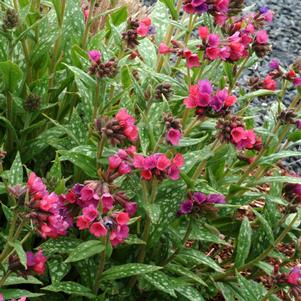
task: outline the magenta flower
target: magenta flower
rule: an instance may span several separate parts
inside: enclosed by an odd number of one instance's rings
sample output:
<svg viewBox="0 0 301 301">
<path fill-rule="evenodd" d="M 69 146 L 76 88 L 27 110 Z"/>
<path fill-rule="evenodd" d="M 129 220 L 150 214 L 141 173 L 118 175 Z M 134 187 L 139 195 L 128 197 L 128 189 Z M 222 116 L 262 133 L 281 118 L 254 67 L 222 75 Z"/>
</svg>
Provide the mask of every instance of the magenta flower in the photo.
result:
<svg viewBox="0 0 301 301">
<path fill-rule="evenodd" d="M 138 28 L 136 30 L 138 35 L 141 35 L 139 36 L 144 37 L 148 35 L 151 29 L 151 26 L 152 22 L 150 18 L 146 17 L 147 18 L 142 19 L 140 23 Z"/>
<path fill-rule="evenodd" d="M 294 285 L 296 286 L 301 285 L 301 272 L 300 268 L 296 266 L 296 267 L 293 268 L 290 272 L 287 277 L 287 283 L 291 284 L 289 285 Z"/>
<path fill-rule="evenodd" d="M 235 143 L 239 143 L 245 136 L 245 132 L 244 128 L 240 127 L 237 127 L 233 129 L 232 128 L 231 135 L 234 142 Z"/>
<path fill-rule="evenodd" d="M 297 120 L 296 123 L 296 127 L 301 130 L 301 120 Z"/>
<path fill-rule="evenodd" d="M 218 47 L 220 42 L 220 40 L 219 35 L 215 34 L 209 34 L 208 37 L 208 45 L 211 47 Z"/>
<path fill-rule="evenodd" d="M 137 204 L 134 202 L 126 202 L 124 206 L 125 211 L 131 216 L 134 216 L 136 214 L 137 208 Z"/>
<path fill-rule="evenodd" d="M 33 172 L 32 172 L 29 177 L 27 182 L 27 186 L 29 190 L 30 193 L 35 194 L 39 194 L 40 198 L 41 197 L 45 195 L 48 194 L 46 187 L 41 178 L 36 176 L 37 175 Z"/>
<path fill-rule="evenodd" d="M 91 62 L 98 64 L 100 61 L 102 56 L 100 51 L 96 50 L 92 50 L 88 52 L 88 55 Z"/>
<path fill-rule="evenodd" d="M 199 58 L 197 54 L 191 54 L 190 56 L 186 58 L 186 63 L 187 67 L 191 69 L 191 68 L 198 67 L 200 66 L 200 62 Z"/>
<path fill-rule="evenodd" d="M 115 117 L 119 122 L 124 131 L 125 136 L 132 142 L 135 142 L 138 138 L 138 129 L 135 124 L 135 119 L 129 114 L 128 114 L 127 110 L 123 108 L 123 109 L 120 110 Z"/>
<path fill-rule="evenodd" d="M 121 212 L 119 213 L 118 213 L 114 216 L 116 221 L 119 225 L 125 225 L 129 222 L 130 218 L 129 219 L 129 214 L 125 212 Z"/>
<path fill-rule="evenodd" d="M 209 33 L 209 31 L 208 27 L 204 26 L 202 26 L 198 28 L 198 33 L 200 37 L 203 41 L 206 41 L 208 37 Z"/>
<path fill-rule="evenodd" d="M 268 35 L 266 31 L 265 30 L 261 30 L 257 32 L 256 35 L 256 42 L 260 44 L 267 44 L 268 42 Z"/>
<path fill-rule="evenodd" d="M 296 87 L 300 87 L 301 85 L 301 77 L 297 77 L 293 79 L 293 85 Z"/>
<path fill-rule="evenodd" d="M 89 230 L 91 234 L 93 234 L 95 237 L 100 238 L 98 237 L 103 237 L 107 235 L 107 230 L 105 226 L 100 222 L 96 222 L 92 224 Z"/>
<path fill-rule="evenodd" d="M 83 216 L 91 222 L 95 220 L 99 215 L 99 213 L 97 209 L 91 204 L 90 205 L 84 208 L 83 209 Z"/>
<path fill-rule="evenodd" d="M 77 223 L 76 224 L 80 231 L 81 230 L 88 229 L 90 225 L 90 221 L 91 222 L 89 218 L 86 216 L 79 216 L 77 220 Z"/>
<path fill-rule="evenodd" d="M 31 252 L 26 252 L 27 259 L 27 263 L 26 263 L 28 271 L 29 270 L 31 270 L 40 275 L 42 275 L 45 273 L 46 267 L 47 258 L 44 256 L 42 250 L 40 250 L 35 254 Z"/>
<path fill-rule="evenodd" d="M 161 42 L 159 46 L 159 54 L 168 54 L 172 52 L 172 49 L 165 44 L 166 43 Z"/>
<path fill-rule="evenodd" d="M 224 195 L 220 194 L 209 194 L 207 197 L 207 202 L 210 203 L 218 204 L 222 204 L 226 203 L 226 199 L 225 199 Z"/>
<path fill-rule="evenodd" d="M 270 61 L 269 66 L 272 70 L 276 70 L 279 69 L 280 65 L 280 61 L 278 59 L 274 58 Z"/>
<path fill-rule="evenodd" d="M 113 196 L 109 193 L 104 193 L 101 197 L 102 207 L 103 205 L 103 211 L 106 212 L 112 209 L 113 208 L 114 200 Z"/>
<path fill-rule="evenodd" d="M 277 87 L 277 84 L 275 80 L 269 75 L 267 75 L 265 79 L 263 81 L 263 87 L 268 90 L 275 91 Z"/>
<path fill-rule="evenodd" d="M 173 145 L 178 145 L 180 141 L 182 135 L 180 130 L 172 128 L 170 128 L 166 134 L 166 138 L 167 142 L 168 142 Z"/>
</svg>

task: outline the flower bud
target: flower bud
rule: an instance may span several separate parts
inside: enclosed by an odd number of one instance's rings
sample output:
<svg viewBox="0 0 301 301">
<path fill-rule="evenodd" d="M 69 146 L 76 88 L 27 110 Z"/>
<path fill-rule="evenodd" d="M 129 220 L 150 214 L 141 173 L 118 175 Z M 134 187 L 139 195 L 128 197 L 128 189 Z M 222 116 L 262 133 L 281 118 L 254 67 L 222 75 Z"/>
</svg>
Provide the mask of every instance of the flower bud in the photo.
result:
<svg viewBox="0 0 301 301">
<path fill-rule="evenodd" d="M 7 9 L 7 10 L 4 17 L 3 22 L 3 30 L 9 30 L 14 28 L 17 27 L 17 26 L 19 22 L 19 18 L 17 13 L 16 10 L 12 9 Z"/>
<path fill-rule="evenodd" d="M 24 109 L 29 112 L 38 111 L 40 107 L 41 101 L 41 97 L 35 94 L 32 93 L 27 96 L 28 97 L 24 100 L 23 105 Z"/>
</svg>

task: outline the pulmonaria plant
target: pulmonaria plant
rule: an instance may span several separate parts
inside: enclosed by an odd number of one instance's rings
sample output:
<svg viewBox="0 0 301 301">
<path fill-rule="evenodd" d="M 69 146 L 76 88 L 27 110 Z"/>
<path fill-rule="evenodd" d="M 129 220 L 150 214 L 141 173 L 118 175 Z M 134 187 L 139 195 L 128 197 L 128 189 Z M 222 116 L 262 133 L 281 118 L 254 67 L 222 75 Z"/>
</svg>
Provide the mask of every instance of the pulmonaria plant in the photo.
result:
<svg viewBox="0 0 301 301">
<path fill-rule="evenodd" d="M 274 14 L 269 8 L 252 5 L 246 8 L 243 0 L 160 0 L 151 8 L 145 8 L 139 0 L 103 0 L 19 1 L 1 1 L 0 94 L 0 300 L 125 300 L 239 300 L 243 301 L 268 300 L 300 300 L 300 263 L 301 243 L 300 232 L 301 182 L 300 171 L 292 160 L 299 160 L 301 135 L 301 57 L 288 66 L 277 58 L 265 59 L 272 50 L 273 38 L 269 34 Z"/>
</svg>

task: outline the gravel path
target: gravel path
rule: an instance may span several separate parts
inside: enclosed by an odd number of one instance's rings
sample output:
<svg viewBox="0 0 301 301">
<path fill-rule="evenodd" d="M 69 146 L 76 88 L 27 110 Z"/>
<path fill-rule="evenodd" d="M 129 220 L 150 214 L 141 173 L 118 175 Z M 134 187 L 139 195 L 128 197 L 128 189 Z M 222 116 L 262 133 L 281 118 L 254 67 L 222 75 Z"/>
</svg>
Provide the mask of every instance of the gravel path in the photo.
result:
<svg viewBox="0 0 301 301">
<path fill-rule="evenodd" d="M 301 0 L 260 0 L 256 2 L 257 7 L 265 6 L 274 11 L 274 19 L 268 29 L 270 39 L 273 49 L 272 53 L 261 62 L 260 62 L 258 70 L 260 74 L 266 74 L 270 58 L 277 58 L 281 61 L 283 65 L 289 65 L 293 63 L 297 56 L 301 56 Z M 262 113 L 259 118 L 259 123 L 262 123 L 267 108 L 272 104 L 273 99 L 258 100 L 254 99 L 253 105 L 260 109 L 259 114 Z M 296 172 L 301 176 L 301 159 L 292 157 L 283 162 L 287 167 L 288 169 Z M 288 106 L 292 98 L 291 93 L 287 93 L 284 102 Z M 157 0 L 144 0 L 144 2 L 147 6 L 154 4 Z M 246 5 L 251 5 L 255 2 L 251 0 L 246 0 Z M 294 147 L 293 151 L 298 149 L 301 153 L 301 145 Z M 245 79 L 252 73 L 246 73 Z"/>
</svg>

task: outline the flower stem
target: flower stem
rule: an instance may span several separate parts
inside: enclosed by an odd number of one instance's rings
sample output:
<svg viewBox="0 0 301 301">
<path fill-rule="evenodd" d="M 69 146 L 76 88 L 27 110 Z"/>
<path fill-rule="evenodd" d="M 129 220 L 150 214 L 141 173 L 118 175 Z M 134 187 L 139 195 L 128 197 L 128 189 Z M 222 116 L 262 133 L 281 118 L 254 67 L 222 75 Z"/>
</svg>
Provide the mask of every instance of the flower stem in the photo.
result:
<svg viewBox="0 0 301 301">
<path fill-rule="evenodd" d="M 173 254 L 172 254 L 165 260 L 161 263 L 161 266 L 165 266 L 170 262 L 178 255 L 182 248 L 183 246 L 184 248 L 185 244 L 189 237 L 192 229 L 192 219 L 190 218 L 187 226 L 185 234 L 182 241 L 182 246 L 177 248 L 176 249 Z"/>
<path fill-rule="evenodd" d="M 102 274 L 104 270 L 105 265 L 106 249 L 109 239 L 109 235 L 107 235 L 104 239 L 104 249 L 101 253 L 100 255 L 98 268 L 96 273 L 95 282 L 94 290 L 95 294 L 97 294 L 99 289 L 100 283 L 100 279 Z"/>
<path fill-rule="evenodd" d="M 86 22 L 85 30 L 83 35 L 82 44 L 82 48 L 85 50 L 87 48 L 87 44 L 88 36 L 90 31 L 92 16 L 94 11 L 95 5 L 96 0 L 91 0 L 89 9 L 89 13 L 88 18 Z"/>
</svg>

